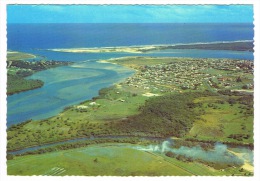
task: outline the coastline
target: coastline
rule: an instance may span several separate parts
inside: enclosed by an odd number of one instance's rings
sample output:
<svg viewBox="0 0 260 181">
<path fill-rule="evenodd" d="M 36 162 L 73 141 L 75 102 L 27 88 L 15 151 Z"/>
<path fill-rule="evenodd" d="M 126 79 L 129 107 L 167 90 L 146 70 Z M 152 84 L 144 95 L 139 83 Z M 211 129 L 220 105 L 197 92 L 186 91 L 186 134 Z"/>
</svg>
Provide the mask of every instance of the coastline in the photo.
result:
<svg viewBox="0 0 260 181">
<path fill-rule="evenodd" d="M 32 59 L 37 58 L 37 56 L 29 53 L 25 53 L 17 51 L 7 50 L 7 61 L 17 60 L 21 60 Z"/>
<path fill-rule="evenodd" d="M 244 41 L 216 42 L 201 43 L 201 42 L 196 43 L 180 44 L 173 44 L 157 45 L 153 45 L 125 46 L 105 47 L 101 47 L 79 48 L 71 48 L 49 49 L 46 50 L 50 51 L 62 52 L 73 53 L 133 53 L 137 54 L 150 52 L 155 51 L 167 50 L 172 49 L 193 49 L 214 50 L 221 50 L 242 51 L 248 51 L 253 52 L 253 41 L 247 40 Z"/>
</svg>

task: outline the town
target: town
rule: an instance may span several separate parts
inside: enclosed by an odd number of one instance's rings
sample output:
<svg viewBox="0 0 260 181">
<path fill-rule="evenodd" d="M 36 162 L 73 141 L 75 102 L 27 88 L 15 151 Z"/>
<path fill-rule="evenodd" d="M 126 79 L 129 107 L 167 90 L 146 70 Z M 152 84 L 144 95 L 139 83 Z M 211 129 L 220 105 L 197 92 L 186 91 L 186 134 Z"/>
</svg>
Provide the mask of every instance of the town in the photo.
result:
<svg viewBox="0 0 260 181">
<path fill-rule="evenodd" d="M 171 58 L 165 58 L 169 62 L 159 63 L 160 58 L 156 58 L 158 59 L 157 64 L 153 65 L 142 65 L 133 67 L 138 70 L 135 75 L 129 78 L 125 81 L 126 85 L 138 89 L 142 89 L 153 93 L 168 92 L 182 92 L 186 90 L 210 90 L 216 92 L 225 89 L 239 91 L 252 91 L 254 86 L 253 81 L 253 73 L 254 65 L 252 61 L 242 60 L 218 59 L 195 59 L 187 58 L 183 61 L 179 61 L 184 58 L 171 60 Z M 126 59 L 134 59 L 134 57 L 129 57 L 122 59 L 115 59 L 111 61 L 114 62 L 125 65 L 124 62 L 130 62 Z M 138 57 L 139 60 L 144 59 L 148 59 L 145 57 Z M 128 66 L 131 67 L 130 63 Z"/>
</svg>

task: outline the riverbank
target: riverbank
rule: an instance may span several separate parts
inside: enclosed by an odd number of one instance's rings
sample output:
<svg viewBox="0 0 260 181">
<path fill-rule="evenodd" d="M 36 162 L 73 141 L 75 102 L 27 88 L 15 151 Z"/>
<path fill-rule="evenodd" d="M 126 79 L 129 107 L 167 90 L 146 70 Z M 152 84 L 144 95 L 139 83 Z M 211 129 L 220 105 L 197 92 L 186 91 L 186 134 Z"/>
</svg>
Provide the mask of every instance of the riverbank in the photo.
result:
<svg viewBox="0 0 260 181">
<path fill-rule="evenodd" d="M 239 41 L 235 42 L 221 42 L 205 43 L 187 44 L 165 45 L 152 45 L 136 46 L 132 46 L 110 47 L 105 47 L 83 48 L 75 48 L 53 49 L 47 49 L 50 51 L 62 52 L 77 53 L 130 53 L 145 53 L 149 52 L 165 50 L 184 49 L 193 49 L 214 50 L 221 50 L 242 51 L 249 51 L 253 53 L 254 49 L 253 41 Z"/>
</svg>

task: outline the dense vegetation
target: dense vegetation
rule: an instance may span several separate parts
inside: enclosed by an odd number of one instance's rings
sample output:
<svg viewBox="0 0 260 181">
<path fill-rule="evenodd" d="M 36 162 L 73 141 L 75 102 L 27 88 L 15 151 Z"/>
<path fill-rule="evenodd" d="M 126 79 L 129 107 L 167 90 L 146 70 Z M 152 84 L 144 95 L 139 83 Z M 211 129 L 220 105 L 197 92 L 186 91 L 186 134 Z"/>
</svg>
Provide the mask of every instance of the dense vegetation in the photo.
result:
<svg viewBox="0 0 260 181">
<path fill-rule="evenodd" d="M 65 150 L 77 148 L 84 147 L 91 145 L 99 144 L 104 143 L 125 143 L 143 145 L 153 144 L 157 144 L 161 141 L 158 140 L 144 139 L 136 137 L 126 137 L 124 138 L 103 138 L 93 139 L 81 141 L 64 143 L 65 144 L 59 144 L 52 146 L 46 146 L 46 147 L 31 151 L 28 151 L 24 153 L 20 154 L 15 154 L 17 156 L 28 155 L 41 154 L 45 153 L 50 152 L 61 150 Z M 13 159 L 14 155 L 14 154 L 8 154 L 8 158 Z"/>
<path fill-rule="evenodd" d="M 68 65 L 72 62 L 53 61 L 42 61 L 44 60 L 40 61 L 32 61 L 32 62 L 21 60 L 15 60 L 17 61 L 12 61 L 11 66 L 12 67 L 16 67 L 20 69 L 27 69 L 27 71 L 30 70 L 33 72 L 45 70 L 51 68 L 53 68 L 62 65 Z"/>
<path fill-rule="evenodd" d="M 17 93 L 24 91 L 38 88 L 44 85 L 43 81 L 39 80 L 28 80 L 23 78 L 16 75 L 8 75 L 7 78 L 7 95 L 9 95 Z"/>
<path fill-rule="evenodd" d="M 203 44 L 185 45 L 179 45 L 164 47 L 164 49 L 198 49 L 215 50 L 225 50 L 242 51 L 249 51 L 253 52 L 254 50 L 254 46 L 253 42 L 235 42 L 233 43 L 221 43 L 207 44 Z"/>
<path fill-rule="evenodd" d="M 78 120 L 80 121 L 72 120 L 68 117 L 62 118 L 58 116 L 51 119 L 53 120 L 31 121 L 23 122 L 23 123 L 11 126 L 8 130 L 8 150 L 13 150 L 35 145 L 82 137 L 101 136 L 116 136 L 120 135 L 131 136 L 156 137 L 167 138 L 165 137 L 173 136 L 182 137 L 188 133 L 196 119 L 198 119 L 199 114 L 194 108 L 198 105 L 192 102 L 195 99 L 202 96 L 216 95 L 207 91 L 203 93 L 198 93 L 168 94 L 164 96 L 161 96 L 148 99 L 145 104 L 138 107 L 140 113 L 123 119 L 114 119 L 110 118 L 109 120 L 100 121 Z M 103 106 L 97 107 L 87 111 L 88 112 L 77 111 L 77 109 L 70 107 L 65 110 L 65 113 L 72 115 L 77 114 L 86 115 L 93 114 L 98 116 L 98 112 Z M 97 102 L 110 92 L 108 99 L 113 99 L 112 93 L 115 89 L 108 88 L 101 90 L 101 96 L 96 98 L 95 98 Z M 111 114 L 105 112 L 103 119 L 107 119 L 107 114 Z M 139 98 L 135 95 L 131 95 L 134 100 Z M 107 94 L 102 94 L 103 91 L 108 91 Z M 114 96 L 118 96 L 118 94 L 114 94 Z"/>
<path fill-rule="evenodd" d="M 151 135 L 162 137 L 167 137 L 172 136 L 181 137 L 185 135 L 189 131 L 192 126 L 198 115 L 193 109 L 196 105 L 192 102 L 196 97 L 205 96 L 213 93 L 207 92 L 203 93 L 195 93 L 173 94 L 169 94 L 164 96 L 156 97 L 147 100 L 144 106 L 140 107 L 141 113 L 135 116 L 130 117 L 126 120 L 121 121 L 123 122 L 118 122 L 117 126 L 121 130 L 131 134 L 137 134 L 142 133 L 146 135 Z"/>
</svg>

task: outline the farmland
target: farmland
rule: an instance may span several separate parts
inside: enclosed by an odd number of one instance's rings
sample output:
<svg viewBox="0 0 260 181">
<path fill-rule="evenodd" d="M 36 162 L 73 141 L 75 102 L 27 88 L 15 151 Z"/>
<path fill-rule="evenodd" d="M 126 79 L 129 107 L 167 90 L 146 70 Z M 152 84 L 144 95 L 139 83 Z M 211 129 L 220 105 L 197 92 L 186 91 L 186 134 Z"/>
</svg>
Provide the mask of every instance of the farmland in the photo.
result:
<svg viewBox="0 0 260 181">
<path fill-rule="evenodd" d="M 193 162 L 185 162 L 177 160 L 178 159 L 168 157 L 160 153 L 155 153 L 133 149 L 133 145 L 127 144 L 101 144 L 99 145 L 94 145 L 83 148 L 47 153 L 33 156 L 29 155 L 21 157 L 16 157 L 15 159 L 8 161 L 8 175 L 51 175 L 55 176 L 74 175 L 87 175 L 92 176 L 103 175 L 110 176 L 108 175 L 125 176 L 166 176 L 172 175 L 176 176 L 207 175 L 232 175 L 251 174 L 246 171 L 241 172 L 239 168 L 229 168 L 224 171 L 216 170 L 199 163 Z"/>
</svg>

